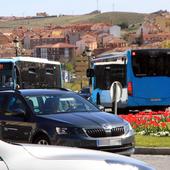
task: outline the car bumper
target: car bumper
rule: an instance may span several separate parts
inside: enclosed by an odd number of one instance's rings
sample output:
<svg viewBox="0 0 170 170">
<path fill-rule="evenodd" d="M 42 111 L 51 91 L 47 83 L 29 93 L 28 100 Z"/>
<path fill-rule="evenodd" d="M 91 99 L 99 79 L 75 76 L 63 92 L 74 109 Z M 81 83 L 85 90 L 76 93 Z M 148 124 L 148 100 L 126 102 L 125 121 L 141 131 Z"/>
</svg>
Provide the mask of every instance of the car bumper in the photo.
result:
<svg viewBox="0 0 170 170">
<path fill-rule="evenodd" d="M 116 137 L 98 138 L 93 138 L 79 137 L 81 138 L 73 137 L 67 137 L 63 136 L 63 137 L 56 136 L 56 139 L 51 143 L 55 145 L 66 146 L 75 147 L 91 149 L 104 151 L 126 155 L 130 155 L 134 153 L 134 135 L 129 135 L 127 136 Z"/>
</svg>

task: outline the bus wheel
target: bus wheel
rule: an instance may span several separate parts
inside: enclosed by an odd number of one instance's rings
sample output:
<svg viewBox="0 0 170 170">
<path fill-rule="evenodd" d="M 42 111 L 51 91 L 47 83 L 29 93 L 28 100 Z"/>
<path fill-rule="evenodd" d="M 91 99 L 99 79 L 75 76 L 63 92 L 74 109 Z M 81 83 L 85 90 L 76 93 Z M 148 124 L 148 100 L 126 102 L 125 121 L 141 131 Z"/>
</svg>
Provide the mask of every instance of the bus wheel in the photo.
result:
<svg viewBox="0 0 170 170">
<path fill-rule="evenodd" d="M 100 95 L 101 94 L 97 93 L 97 95 L 96 99 L 97 97 L 96 102 L 97 100 L 96 104 L 99 105 L 101 104 L 100 99 Z"/>
</svg>

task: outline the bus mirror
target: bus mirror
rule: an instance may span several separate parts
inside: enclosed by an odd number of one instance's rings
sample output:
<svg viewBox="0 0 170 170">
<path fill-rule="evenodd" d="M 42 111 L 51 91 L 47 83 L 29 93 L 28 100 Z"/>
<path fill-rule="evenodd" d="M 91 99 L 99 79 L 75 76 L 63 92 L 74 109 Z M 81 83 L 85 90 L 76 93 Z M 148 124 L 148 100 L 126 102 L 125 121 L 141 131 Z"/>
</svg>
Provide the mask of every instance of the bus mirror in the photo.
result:
<svg viewBox="0 0 170 170">
<path fill-rule="evenodd" d="M 94 69 L 87 69 L 86 74 L 87 77 L 94 77 Z"/>
</svg>

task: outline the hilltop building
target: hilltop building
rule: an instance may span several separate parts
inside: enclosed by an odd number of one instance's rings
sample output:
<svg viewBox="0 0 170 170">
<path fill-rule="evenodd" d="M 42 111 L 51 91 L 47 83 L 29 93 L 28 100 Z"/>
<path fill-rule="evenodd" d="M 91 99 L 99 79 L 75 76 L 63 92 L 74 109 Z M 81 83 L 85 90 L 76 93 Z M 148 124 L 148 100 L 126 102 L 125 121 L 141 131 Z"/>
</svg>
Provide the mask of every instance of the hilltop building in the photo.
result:
<svg viewBox="0 0 170 170">
<path fill-rule="evenodd" d="M 110 26 L 109 33 L 115 37 L 116 37 L 120 38 L 121 36 L 121 27 L 119 26 L 115 25 L 111 27 Z"/>
</svg>

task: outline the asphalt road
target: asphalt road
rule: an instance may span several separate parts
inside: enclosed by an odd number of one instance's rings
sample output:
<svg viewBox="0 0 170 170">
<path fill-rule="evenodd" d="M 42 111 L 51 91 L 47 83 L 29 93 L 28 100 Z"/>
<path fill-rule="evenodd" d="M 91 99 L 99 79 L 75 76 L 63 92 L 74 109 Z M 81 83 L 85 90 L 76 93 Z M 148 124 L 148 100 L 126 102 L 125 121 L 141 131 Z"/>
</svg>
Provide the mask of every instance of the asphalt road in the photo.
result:
<svg viewBox="0 0 170 170">
<path fill-rule="evenodd" d="M 131 156 L 134 158 L 142 161 L 143 161 L 151 165 L 157 170 L 170 170 L 170 155 L 141 155 L 135 154 Z"/>
</svg>

